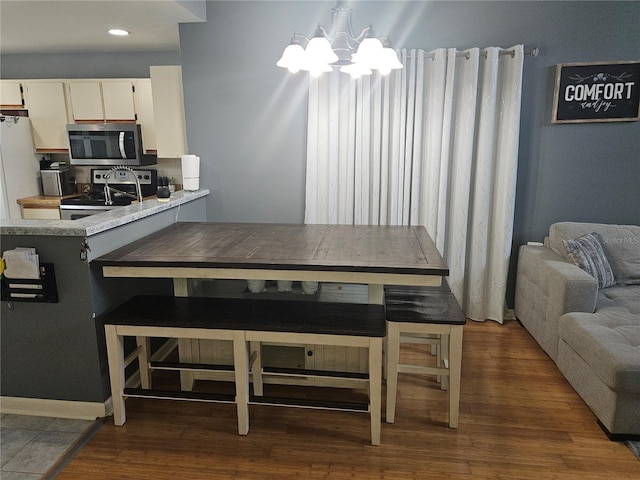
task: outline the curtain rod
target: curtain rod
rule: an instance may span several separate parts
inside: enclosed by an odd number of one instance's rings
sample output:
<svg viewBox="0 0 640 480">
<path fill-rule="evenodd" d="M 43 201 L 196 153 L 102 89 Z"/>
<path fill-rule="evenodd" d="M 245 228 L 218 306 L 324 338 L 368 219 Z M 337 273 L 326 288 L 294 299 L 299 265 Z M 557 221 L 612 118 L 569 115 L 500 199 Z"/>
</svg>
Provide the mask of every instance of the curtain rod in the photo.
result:
<svg viewBox="0 0 640 480">
<path fill-rule="evenodd" d="M 534 47 L 524 52 L 524 55 L 529 55 L 535 57 L 539 55 L 540 51 L 538 47 Z M 503 50 L 498 51 L 500 55 L 509 55 L 513 58 L 515 55 L 515 50 L 511 49 L 512 50 Z M 470 57 L 470 52 L 457 52 L 456 57 L 465 57 L 468 61 Z M 431 53 L 424 53 L 425 58 L 431 58 L 433 61 L 435 58 L 435 54 Z M 481 51 L 485 59 L 487 58 L 487 54 L 486 50 L 482 49 Z"/>
</svg>

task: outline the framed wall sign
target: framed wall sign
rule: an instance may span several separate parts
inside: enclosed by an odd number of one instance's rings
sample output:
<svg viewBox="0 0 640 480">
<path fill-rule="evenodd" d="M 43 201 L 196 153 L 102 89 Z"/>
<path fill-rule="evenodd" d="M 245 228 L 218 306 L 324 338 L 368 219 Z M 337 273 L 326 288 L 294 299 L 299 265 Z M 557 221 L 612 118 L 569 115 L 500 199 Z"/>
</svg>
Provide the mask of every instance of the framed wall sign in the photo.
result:
<svg viewBox="0 0 640 480">
<path fill-rule="evenodd" d="M 569 63 L 557 65 L 555 84 L 552 119 L 553 123 L 612 122 L 617 121 L 635 121 L 640 120 L 640 61 L 621 61 L 608 63 Z"/>
</svg>

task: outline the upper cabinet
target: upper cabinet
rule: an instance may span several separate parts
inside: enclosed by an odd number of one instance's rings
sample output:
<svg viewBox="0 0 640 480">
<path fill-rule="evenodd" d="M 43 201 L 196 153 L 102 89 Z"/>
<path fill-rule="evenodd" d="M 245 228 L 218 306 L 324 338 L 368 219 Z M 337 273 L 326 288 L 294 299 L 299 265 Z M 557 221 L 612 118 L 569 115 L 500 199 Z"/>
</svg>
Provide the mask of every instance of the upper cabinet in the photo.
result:
<svg viewBox="0 0 640 480">
<path fill-rule="evenodd" d="M 183 96 L 182 73 L 180 66 L 151 66 L 150 71 L 156 134 L 157 154 L 159 158 L 178 158 L 182 155 L 188 153 L 187 145 Z"/>
<path fill-rule="evenodd" d="M 136 110 L 138 118 L 138 122 L 141 126 L 142 138 L 144 153 L 151 154 L 157 154 L 156 132 L 154 114 L 152 88 L 150 79 L 138 79 L 136 87 Z"/>
<path fill-rule="evenodd" d="M 119 79 L 117 80 L 74 80 L 68 82 L 71 105 L 72 117 L 74 122 L 136 122 L 135 97 L 135 80 Z"/>
<path fill-rule="evenodd" d="M 111 80 L 102 82 L 102 90 L 104 105 L 105 121 L 136 121 L 136 116 L 134 96 L 135 92 L 135 80 Z"/>
<path fill-rule="evenodd" d="M 28 107 L 33 138 L 36 151 L 51 152 L 68 150 L 68 144 L 66 132 L 66 125 L 68 121 L 65 83 L 61 80 L 26 80 L 24 84 L 25 103 Z"/>
<path fill-rule="evenodd" d="M 25 109 L 24 103 L 22 81 L 16 80 L 0 80 L 0 107 L 4 109 Z"/>
</svg>

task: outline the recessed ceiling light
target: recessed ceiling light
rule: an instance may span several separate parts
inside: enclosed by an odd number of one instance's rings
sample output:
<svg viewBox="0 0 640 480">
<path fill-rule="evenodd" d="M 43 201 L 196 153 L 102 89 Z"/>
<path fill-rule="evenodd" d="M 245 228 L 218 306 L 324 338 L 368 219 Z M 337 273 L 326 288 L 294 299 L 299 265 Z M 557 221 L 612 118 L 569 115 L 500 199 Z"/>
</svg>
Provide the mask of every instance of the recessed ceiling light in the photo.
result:
<svg viewBox="0 0 640 480">
<path fill-rule="evenodd" d="M 129 32 L 125 30 L 119 29 L 110 29 L 108 32 L 109 34 L 117 36 L 125 36 L 129 35 Z"/>
</svg>

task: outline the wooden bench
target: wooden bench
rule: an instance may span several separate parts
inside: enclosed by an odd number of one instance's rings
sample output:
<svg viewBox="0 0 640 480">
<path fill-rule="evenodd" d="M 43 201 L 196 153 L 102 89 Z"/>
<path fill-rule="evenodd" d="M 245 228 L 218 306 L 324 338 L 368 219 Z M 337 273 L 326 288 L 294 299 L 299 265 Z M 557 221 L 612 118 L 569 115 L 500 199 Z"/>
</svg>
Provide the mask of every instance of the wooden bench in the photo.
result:
<svg viewBox="0 0 640 480">
<path fill-rule="evenodd" d="M 97 318 L 105 329 L 115 425 L 123 425 L 126 419 L 125 397 L 134 397 L 236 403 L 239 434 L 246 435 L 249 429 L 248 404 L 260 404 L 305 407 L 370 412 L 372 445 L 380 444 L 382 343 L 387 331 L 383 305 L 328 303 L 290 300 L 232 299 L 201 297 L 137 296 Z M 166 368 L 176 370 L 233 370 L 236 390 L 235 395 L 215 395 L 186 391 L 160 391 L 151 389 L 151 374 L 149 359 L 149 341 L 150 337 L 227 340 L 233 342 L 233 366 L 153 362 L 151 369 Z M 275 370 L 262 368 L 259 350 L 251 356 L 250 347 L 261 342 L 354 346 L 369 348 L 369 374 L 360 374 L 301 370 Z M 263 396 L 262 375 L 268 373 L 305 376 L 309 375 L 354 378 L 369 382 L 369 404 L 314 401 Z M 142 388 L 125 388 L 125 367 L 138 358 Z M 124 353 L 124 336 L 136 336 L 137 348 L 125 358 Z M 249 372 L 251 368 L 255 395 L 249 395 Z"/>
</svg>

